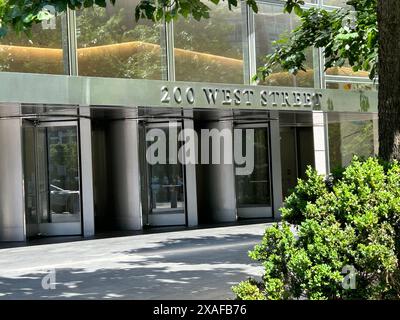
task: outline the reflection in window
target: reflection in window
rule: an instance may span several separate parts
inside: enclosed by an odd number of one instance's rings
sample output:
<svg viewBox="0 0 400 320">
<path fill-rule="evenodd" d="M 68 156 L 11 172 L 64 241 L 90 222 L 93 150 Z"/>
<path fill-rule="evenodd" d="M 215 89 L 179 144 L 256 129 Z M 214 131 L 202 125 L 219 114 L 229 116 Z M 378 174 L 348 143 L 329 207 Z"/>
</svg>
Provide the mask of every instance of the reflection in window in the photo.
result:
<svg viewBox="0 0 400 320">
<path fill-rule="evenodd" d="M 333 67 L 326 70 L 326 74 L 328 75 L 337 76 L 352 76 L 363 77 L 368 79 L 369 75 L 368 71 L 359 70 L 361 71 L 353 71 L 352 67 L 350 66 L 348 62 L 347 62 L 341 67 Z"/>
<path fill-rule="evenodd" d="M 97 7 L 85 9 L 77 12 L 78 69 L 79 75 L 88 76 L 151 79 L 161 79 L 165 78 L 162 60 L 165 55 L 160 45 L 163 26 L 161 23 L 154 23 L 143 18 L 136 24 L 133 11 L 139 0 L 122 0 L 117 2 L 115 6 L 108 4 L 106 8 Z"/>
<path fill-rule="evenodd" d="M 259 13 L 254 15 L 255 23 L 255 36 L 256 46 L 257 68 L 264 65 L 264 59 L 265 55 L 272 53 L 274 49 L 272 43 L 275 41 L 289 36 L 290 31 L 294 29 L 298 23 L 298 19 L 296 15 L 284 13 L 282 6 L 267 4 L 259 4 Z M 314 87 L 313 58 L 312 48 L 306 51 L 307 59 L 306 67 L 307 72 L 300 71 L 296 77 L 279 68 L 275 69 L 273 74 L 260 84 L 272 86 Z"/>
<path fill-rule="evenodd" d="M 329 89 L 338 89 L 352 91 L 350 90 L 359 91 L 376 91 L 377 89 L 377 84 L 369 83 L 360 83 L 340 82 L 327 82 L 326 84 L 326 88 Z"/>
<path fill-rule="evenodd" d="M 376 154 L 378 145 L 377 120 L 373 119 L 373 115 L 360 115 L 354 116 L 342 114 L 329 114 L 328 117 L 329 122 L 328 126 L 330 167 L 333 169 L 339 166 L 345 166 L 349 164 L 354 154 L 360 157 L 374 156 Z"/>
<path fill-rule="evenodd" d="M 213 82 L 220 83 L 244 83 L 243 68 L 243 56 L 242 23 L 241 8 L 235 8 L 232 12 L 228 10 L 224 2 L 217 6 L 208 4 L 212 10 L 209 19 L 204 19 L 198 22 L 193 19 L 187 20 L 183 19 L 179 19 L 175 22 L 174 29 L 176 80 L 185 81 Z"/>
<path fill-rule="evenodd" d="M 30 38 L 25 34 L 17 34 L 10 30 L 6 36 L 0 39 L 0 71 L 13 72 L 33 73 L 54 74 L 64 74 L 61 27 L 62 15 L 41 24 L 37 24 L 32 27 L 32 32 Z"/>
<path fill-rule="evenodd" d="M 48 166 L 48 180 L 50 192 L 49 203 L 53 222 L 66 222 L 79 221 L 80 217 L 80 206 L 79 175 L 78 158 L 77 135 L 76 127 L 73 126 L 69 127 L 51 127 L 47 129 Z M 67 214 L 73 215 L 61 220 L 60 214 Z"/>
<path fill-rule="evenodd" d="M 270 193 L 269 166 L 268 137 L 268 128 L 264 127 L 254 129 L 254 170 L 250 175 L 236 175 L 236 181 L 237 199 L 238 205 L 243 207 L 259 205 L 262 206 L 268 206 L 271 204 Z M 246 141 L 247 134 L 243 132 L 242 137 L 242 150 L 246 150 L 246 143 L 252 143 L 253 141 Z"/>
<path fill-rule="evenodd" d="M 346 3 L 350 0 L 323 0 L 323 4 L 328 6 L 345 7 L 346 5 Z"/>
<path fill-rule="evenodd" d="M 170 154 L 169 145 L 168 143 L 165 152 L 166 150 L 166 155 L 165 155 L 167 163 L 162 163 L 148 164 L 151 207 L 151 213 L 160 213 L 160 211 L 182 211 L 184 206 L 184 184 L 183 169 L 182 165 L 179 161 L 175 161 L 176 163 L 169 163 Z M 165 136 L 165 141 L 169 141 L 170 138 L 169 133 L 169 128 L 157 128 L 163 132 Z M 150 141 L 146 141 L 148 149 L 154 142 Z M 182 144 L 180 140 L 177 144 L 179 150 Z M 148 157 L 152 157 L 152 153 L 149 153 Z M 179 128 L 177 133 L 179 135 Z M 149 159 L 153 162 L 152 158 Z M 156 141 L 159 138 L 155 138 Z"/>
</svg>

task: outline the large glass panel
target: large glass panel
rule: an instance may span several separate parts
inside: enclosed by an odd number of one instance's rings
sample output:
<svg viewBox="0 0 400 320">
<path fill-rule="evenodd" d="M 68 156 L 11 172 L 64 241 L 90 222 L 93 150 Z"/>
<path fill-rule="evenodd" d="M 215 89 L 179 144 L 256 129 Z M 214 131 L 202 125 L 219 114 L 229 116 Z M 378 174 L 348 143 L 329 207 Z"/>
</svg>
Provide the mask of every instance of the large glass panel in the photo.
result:
<svg viewBox="0 0 400 320">
<path fill-rule="evenodd" d="M 313 127 L 281 127 L 280 129 L 281 161 L 282 183 L 283 196 L 287 197 L 290 193 L 297 183 L 297 178 L 304 179 L 306 170 L 309 165 L 313 166 L 314 162 Z"/>
<path fill-rule="evenodd" d="M 247 206 L 267 206 L 271 205 L 270 184 L 268 140 L 268 127 L 254 128 L 254 171 L 249 175 L 236 175 L 236 193 L 238 206 L 246 207 Z M 242 150 L 246 150 L 246 143 L 252 143 L 252 141 L 246 141 L 247 134 L 242 134 Z"/>
<path fill-rule="evenodd" d="M 166 157 L 167 163 L 163 164 L 162 163 L 148 164 L 149 172 L 149 184 L 150 190 L 151 210 L 150 212 L 170 211 L 172 209 L 182 211 L 184 206 L 184 186 L 183 169 L 182 164 L 178 161 L 174 161 L 178 163 L 170 163 L 169 158 L 169 146 L 167 143 L 166 150 Z M 164 132 L 166 139 L 165 141 L 169 141 L 169 128 L 158 128 L 156 129 L 161 130 Z M 147 148 L 155 142 L 147 141 Z M 180 149 L 180 143 L 178 144 L 178 149 Z M 151 163 L 155 162 L 149 158 Z M 150 152 L 148 156 L 152 156 Z"/>
<path fill-rule="evenodd" d="M 314 166 L 314 146 L 313 127 L 296 127 L 297 148 L 298 156 L 297 155 L 298 169 L 298 177 L 302 179 L 306 179 L 306 171 L 308 166 Z"/>
<path fill-rule="evenodd" d="M 356 155 L 362 157 L 374 156 L 377 152 L 378 145 L 377 122 L 377 118 L 374 118 L 374 115 L 367 115 L 361 114 L 357 115 L 353 114 L 334 114 L 332 113 L 328 115 L 329 156 L 331 169 L 340 166 L 345 166 L 349 164 L 353 156 Z"/>
<path fill-rule="evenodd" d="M 204 19 L 198 22 L 193 19 L 179 19 L 175 22 L 174 29 L 176 80 L 187 81 L 212 82 L 221 83 L 244 83 L 243 55 L 243 36 L 242 38 L 243 21 L 240 7 L 229 11 L 225 2 L 221 2 L 218 6 L 208 3 L 207 4 L 212 10 L 209 19 Z"/>
<path fill-rule="evenodd" d="M 166 77 L 165 66 L 163 62 L 165 58 L 165 52 L 161 48 L 163 23 L 154 23 L 145 19 L 135 22 L 134 9 L 140 0 L 120 0 L 113 6 L 107 0 L 107 8 L 95 7 L 82 10 L 77 12 L 78 71 L 80 75 L 86 76 L 155 79 L 162 79 Z"/>
<path fill-rule="evenodd" d="M 298 174 L 297 173 L 298 169 L 297 167 L 296 136 L 295 128 L 291 127 L 281 127 L 280 130 L 281 159 L 282 186 L 282 192 L 284 198 L 288 196 L 296 184 Z"/>
<path fill-rule="evenodd" d="M 38 224 L 38 214 L 36 188 L 36 173 L 35 148 L 34 150 L 35 142 L 35 134 L 34 127 L 24 127 L 23 132 L 23 152 L 24 178 L 25 202 L 25 215 L 27 230 L 27 237 L 33 236 L 39 233 Z"/>
<path fill-rule="evenodd" d="M 56 74 L 61 74 L 65 73 L 63 61 L 63 57 L 61 27 L 62 15 L 50 20 L 50 21 L 37 24 L 32 27 L 32 33 L 30 38 L 25 34 L 17 34 L 10 30 L 5 37 L 0 39 L 0 71 L 31 73 Z"/>
<path fill-rule="evenodd" d="M 366 91 L 375 91 L 379 88 L 377 88 L 377 84 L 369 83 L 361 83 L 341 82 L 327 82 L 326 84 L 326 88 L 329 89 L 339 89 L 349 91 L 353 90 Z"/>
<path fill-rule="evenodd" d="M 328 75 L 335 76 L 350 76 L 363 77 L 367 79 L 368 79 L 369 75 L 368 71 L 359 70 L 361 71 L 354 71 L 348 62 L 347 62 L 341 67 L 333 67 L 326 70 L 326 74 Z"/>
<path fill-rule="evenodd" d="M 74 125 L 69 127 L 53 127 L 47 128 L 48 177 L 48 181 L 50 192 L 49 200 L 50 214 L 47 222 L 73 222 L 80 221 L 80 191 L 79 187 L 80 183 L 78 158 L 77 131 Z"/>
<path fill-rule="evenodd" d="M 293 14 L 290 15 L 283 12 L 283 7 L 278 5 L 259 3 L 259 13 L 254 15 L 255 23 L 256 58 L 257 68 L 265 64 L 264 57 L 268 54 L 272 53 L 274 49 L 273 42 L 289 36 L 290 32 L 295 28 L 298 23 L 298 17 Z M 272 86 L 314 87 L 313 57 L 313 53 L 312 49 L 308 49 L 306 54 L 307 56 L 306 68 L 307 72 L 300 71 L 296 77 L 279 68 L 275 69 L 273 74 L 264 81 L 260 82 L 260 84 Z"/>
<path fill-rule="evenodd" d="M 323 0 L 323 4 L 329 6 L 343 7 L 347 5 L 345 4 L 350 0 Z"/>
<path fill-rule="evenodd" d="M 44 127 L 36 127 L 36 146 L 35 150 L 36 154 L 36 162 L 37 173 L 36 177 L 37 197 L 37 206 L 39 214 L 39 222 L 51 222 L 51 217 L 49 214 L 49 181 L 48 179 L 49 151 L 47 147 L 47 129 Z"/>
</svg>

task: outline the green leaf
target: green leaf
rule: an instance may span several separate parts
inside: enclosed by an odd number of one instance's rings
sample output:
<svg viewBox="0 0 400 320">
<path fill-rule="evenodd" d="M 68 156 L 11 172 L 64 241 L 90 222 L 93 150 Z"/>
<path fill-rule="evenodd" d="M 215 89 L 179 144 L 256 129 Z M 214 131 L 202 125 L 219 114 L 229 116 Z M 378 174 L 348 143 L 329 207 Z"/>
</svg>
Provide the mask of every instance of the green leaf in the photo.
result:
<svg viewBox="0 0 400 320">
<path fill-rule="evenodd" d="M 301 16 L 303 14 L 303 10 L 300 6 L 296 5 L 295 7 L 294 5 L 294 11 L 296 15 Z"/>
<path fill-rule="evenodd" d="M 43 11 L 39 11 L 36 17 L 37 19 L 41 21 L 44 20 L 48 20 L 53 17 L 54 17 L 54 15 L 50 13 L 50 12 L 46 10 L 41 10 Z"/>
</svg>

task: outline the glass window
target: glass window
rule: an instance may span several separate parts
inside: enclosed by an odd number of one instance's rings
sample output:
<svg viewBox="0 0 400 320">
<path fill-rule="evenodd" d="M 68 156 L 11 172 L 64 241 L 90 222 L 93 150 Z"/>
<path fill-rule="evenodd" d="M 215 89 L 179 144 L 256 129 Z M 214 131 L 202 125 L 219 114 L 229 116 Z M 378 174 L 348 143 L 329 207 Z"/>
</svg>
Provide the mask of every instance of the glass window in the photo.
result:
<svg viewBox="0 0 400 320">
<path fill-rule="evenodd" d="M 290 15 L 283 12 L 283 7 L 278 5 L 266 4 L 259 4 L 259 13 L 254 15 L 255 23 L 256 58 L 257 68 L 263 65 L 265 55 L 273 52 L 274 48 L 272 44 L 275 41 L 288 36 L 291 30 L 295 28 L 298 22 L 298 19 L 296 15 Z M 273 74 L 260 84 L 272 86 L 314 87 L 313 56 L 313 52 L 311 48 L 306 52 L 307 58 L 306 66 L 307 72 L 300 71 L 296 77 L 279 68 L 275 69 Z"/>
<path fill-rule="evenodd" d="M 63 17 L 59 16 L 47 21 L 33 26 L 30 39 L 26 34 L 17 34 L 10 30 L 5 37 L 0 39 L 0 71 L 13 72 L 53 74 L 65 74 L 63 61 L 62 38 L 61 26 Z"/>
<path fill-rule="evenodd" d="M 268 128 L 266 127 L 251 129 L 254 130 L 254 171 L 249 175 L 237 175 L 236 178 L 237 201 L 239 206 L 268 206 L 271 204 L 270 185 L 268 141 Z M 250 143 L 246 139 L 247 135 L 243 132 L 242 137 L 242 150 L 246 150 L 246 143 Z"/>
<path fill-rule="evenodd" d="M 281 161 L 282 189 L 284 199 L 290 194 L 297 183 L 297 178 L 305 179 L 306 177 L 305 173 L 308 166 L 313 166 L 314 162 L 313 127 L 285 127 L 280 128 Z"/>
<path fill-rule="evenodd" d="M 167 145 L 165 157 L 166 157 L 167 163 L 162 163 L 148 164 L 151 207 L 151 213 L 159 213 L 163 211 L 183 211 L 184 205 L 184 182 L 183 169 L 182 165 L 179 161 L 175 161 L 175 163 L 169 163 L 170 154 L 169 145 Z M 169 127 L 159 127 L 157 129 L 162 131 L 165 136 L 165 141 L 170 141 Z M 154 143 L 150 141 L 147 141 L 147 146 L 148 148 Z M 179 141 L 177 145 L 179 151 L 182 143 Z M 148 157 L 152 157 L 152 153 L 149 153 Z M 180 129 L 179 127 L 177 133 L 179 136 Z M 149 159 L 153 162 L 152 158 Z M 150 129 L 148 129 L 148 135 Z"/>
<path fill-rule="evenodd" d="M 163 24 L 155 23 L 142 18 L 137 24 L 135 21 L 134 10 L 139 0 L 122 0 L 116 2 L 115 7 L 108 3 L 107 8 L 95 7 L 82 10 L 77 12 L 78 75 L 88 76 L 130 78 L 157 79 L 165 78 L 164 50 L 161 48 Z"/>
<path fill-rule="evenodd" d="M 327 82 L 326 84 L 326 88 L 329 89 L 353 90 L 369 91 L 376 90 L 377 90 L 377 84 L 369 83 L 361 83 L 341 82 Z"/>
<path fill-rule="evenodd" d="M 323 4 L 329 6 L 343 7 L 346 6 L 346 2 L 350 0 L 323 0 Z"/>
<path fill-rule="evenodd" d="M 187 20 L 183 19 L 179 19 L 175 22 L 174 29 L 176 80 L 185 81 L 211 82 L 222 83 L 244 83 L 243 60 L 243 36 L 242 38 L 243 21 L 240 7 L 229 11 L 225 2 L 221 2 L 218 6 L 208 4 L 212 10 L 209 19 L 205 19 L 198 22 L 193 19 Z"/>
<path fill-rule="evenodd" d="M 355 72 L 349 64 L 347 61 L 342 67 L 333 67 L 326 70 L 326 74 L 328 75 L 339 76 L 353 76 L 369 78 L 369 72 L 360 70 Z"/>
<path fill-rule="evenodd" d="M 339 166 L 345 166 L 349 164 L 354 154 L 355 155 L 362 157 L 374 156 L 377 152 L 378 144 L 377 119 L 371 114 L 348 114 L 328 113 L 329 154 L 331 170 Z"/>
<path fill-rule="evenodd" d="M 65 222 L 80 221 L 80 200 L 78 155 L 77 136 L 77 130 L 74 125 L 69 127 L 51 127 L 47 129 L 48 179 L 50 194 L 49 201 L 50 213 L 52 217 L 51 221 L 56 222 Z M 62 215 L 66 216 L 64 219 Z"/>
</svg>

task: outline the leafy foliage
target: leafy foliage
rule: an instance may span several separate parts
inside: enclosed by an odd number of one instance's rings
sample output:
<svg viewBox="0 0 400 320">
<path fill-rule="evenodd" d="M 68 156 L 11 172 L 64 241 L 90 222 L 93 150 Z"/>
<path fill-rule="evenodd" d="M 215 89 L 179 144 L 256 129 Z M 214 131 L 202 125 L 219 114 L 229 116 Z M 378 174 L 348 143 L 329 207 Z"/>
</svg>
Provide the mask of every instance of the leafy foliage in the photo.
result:
<svg viewBox="0 0 400 320">
<path fill-rule="evenodd" d="M 276 47 L 275 51 L 267 56 L 265 65 L 259 68 L 254 80 L 264 79 L 271 74 L 274 67 L 279 66 L 294 74 L 301 70 L 305 71 L 306 51 L 309 47 L 323 48 L 326 69 L 336 66 L 342 66 L 346 63 L 350 64 L 355 72 L 360 70 L 369 71 L 371 80 L 377 76 L 378 48 L 377 5 L 377 0 L 349 0 L 347 3 L 351 8 L 342 8 L 330 11 L 320 8 L 302 9 L 301 5 L 305 2 L 301 0 L 287 0 L 285 6 L 285 12 L 293 12 L 299 16 L 301 23 L 291 34 L 288 38 L 279 40 L 275 42 Z"/>
<path fill-rule="evenodd" d="M 18 32 L 29 32 L 33 25 L 42 21 L 50 19 L 52 16 L 47 6 L 53 6 L 58 14 L 64 12 L 69 8 L 75 10 L 96 6 L 105 7 L 110 3 L 114 5 L 117 0 L 77 0 L 0 0 L 0 37 L 5 35 L 10 27 Z M 209 17 L 210 7 L 200 0 L 140 0 L 137 5 L 134 13 L 136 20 L 143 18 L 149 19 L 155 21 L 160 21 L 164 19 L 170 21 L 180 16 L 187 18 L 191 16 L 196 20 L 200 20 Z M 222 0 L 226 2 L 229 10 L 238 6 L 238 0 Z M 256 12 L 258 11 L 256 0 L 245 0 L 248 5 Z M 220 4 L 221 0 L 208 0 L 213 4 Z"/>
<path fill-rule="evenodd" d="M 311 168 L 307 169 L 307 180 L 299 180 L 294 192 L 287 198 L 282 212 L 283 222 L 267 229 L 261 243 L 254 248 L 249 254 L 251 258 L 261 262 L 265 268 L 261 283 L 253 279 L 241 283 L 233 289 L 239 299 L 258 299 L 260 293 L 267 299 L 372 299 L 399 298 L 399 264 L 400 251 L 399 245 L 400 227 L 400 164 L 396 161 L 390 164 L 382 163 L 376 158 L 361 160 L 355 157 L 350 165 L 345 169 L 340 170 L 326 180 Z M 347 289 L 341 285 L 347 274 L 342 272 L 345 265 L 354 267 L 356 279 L 354 289 Z"/>
</svg>

